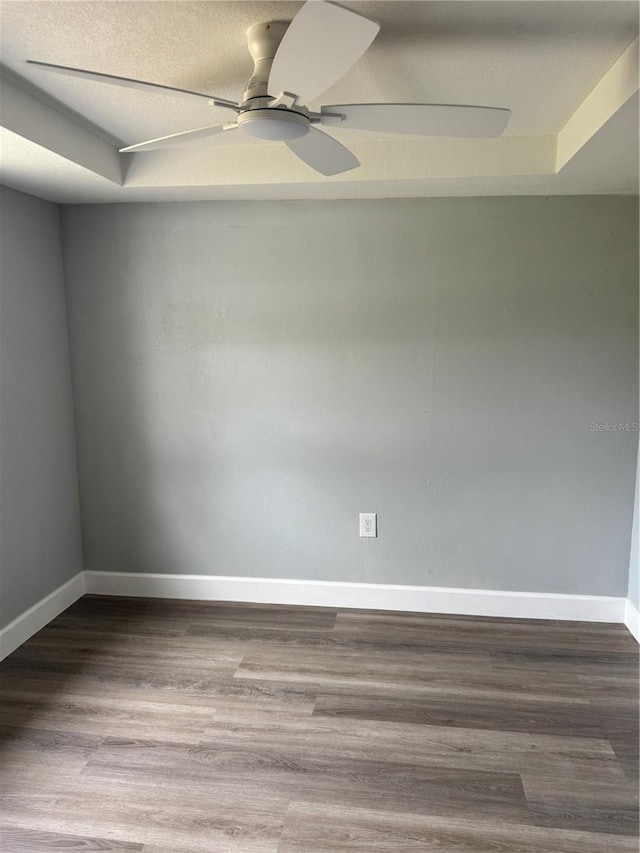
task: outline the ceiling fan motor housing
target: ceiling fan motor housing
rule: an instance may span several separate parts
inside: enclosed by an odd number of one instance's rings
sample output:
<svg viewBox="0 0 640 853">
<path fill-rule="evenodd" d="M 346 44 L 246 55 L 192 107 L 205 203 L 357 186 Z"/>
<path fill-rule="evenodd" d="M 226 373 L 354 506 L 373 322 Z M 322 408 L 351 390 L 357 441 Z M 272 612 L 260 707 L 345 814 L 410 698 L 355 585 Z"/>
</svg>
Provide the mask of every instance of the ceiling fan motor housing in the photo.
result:
<svg viewBox="0 0 640 853">
<path fill-rule="evenodd" d="M 243 101 L 258 97 L 264 97 L 268 95 L 268 82 L 272 64 L 277 50 L 290 22 L 275 21 L 253 25 L 247 31 L 248 49 L 254 61 L 254 70 L 243 97 Z"/>
</svg>

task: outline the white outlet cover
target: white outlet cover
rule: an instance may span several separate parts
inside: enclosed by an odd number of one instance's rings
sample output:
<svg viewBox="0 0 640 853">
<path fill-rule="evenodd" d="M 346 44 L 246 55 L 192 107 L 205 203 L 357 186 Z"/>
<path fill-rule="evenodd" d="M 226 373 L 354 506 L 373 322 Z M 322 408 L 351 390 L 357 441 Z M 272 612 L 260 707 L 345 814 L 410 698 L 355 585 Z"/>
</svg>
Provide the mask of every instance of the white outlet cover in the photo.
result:
<svg viewBox="0 0 640 853">
<path fill-rule="evenodd" d="M 377 513 L 360 513 L 359 518 L 359 534 L 361 538 L 377 538 Z"/>
</svg>

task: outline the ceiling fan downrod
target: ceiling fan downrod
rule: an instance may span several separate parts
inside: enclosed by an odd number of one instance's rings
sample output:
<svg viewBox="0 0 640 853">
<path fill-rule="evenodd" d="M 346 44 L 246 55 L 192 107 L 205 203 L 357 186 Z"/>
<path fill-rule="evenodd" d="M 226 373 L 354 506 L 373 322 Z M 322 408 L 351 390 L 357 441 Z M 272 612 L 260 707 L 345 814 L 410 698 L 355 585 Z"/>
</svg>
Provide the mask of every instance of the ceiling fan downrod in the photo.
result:
<svg viewBox="0 0 640 853">
<path fill-rule="evenodd" d="M 268 91 L 270 74 L 274 58 L 288 26 L 288 22 L 275 21 L 253 25 L 247 31 L 247 39 L 249 51 L 254 61 L 254 70 L 245 90 L 237 122 L 239 128 L 254 138 L 270 140 L 285 141 L 300 138 L 308 133 L 310 122 L 309 113 L 306 108 L 298 104 L 296 95 L 289 93 L 280 93 L 275 99 Z"/>
<path fill-rule="evenodd" d="M 289 25 L 289 22 L 276 21 L 252 25 L 247 31 L 247 39 L 249 52 L 254 62 L 254 69 L 243 96 L 243 106 L 248 100 L 269 96 L 268 83 L 272 65 L 278 48 Z"/>
</svg>

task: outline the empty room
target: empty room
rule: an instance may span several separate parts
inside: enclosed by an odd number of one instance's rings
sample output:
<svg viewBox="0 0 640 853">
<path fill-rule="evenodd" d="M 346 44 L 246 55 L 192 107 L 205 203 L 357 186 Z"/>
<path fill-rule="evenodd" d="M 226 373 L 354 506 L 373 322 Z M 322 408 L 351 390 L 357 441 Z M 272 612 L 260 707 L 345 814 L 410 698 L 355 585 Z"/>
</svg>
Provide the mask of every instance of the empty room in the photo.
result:
<svg viewBox="0 0 640 853">
<path fill-rule="evenodd" d="M 639 5 L 625 0 L 281 2 L 277 0 L 0 0 L 0 850 L 177 853 L 637 853 L 640 590 L 638 563 Z"/>
</svg>

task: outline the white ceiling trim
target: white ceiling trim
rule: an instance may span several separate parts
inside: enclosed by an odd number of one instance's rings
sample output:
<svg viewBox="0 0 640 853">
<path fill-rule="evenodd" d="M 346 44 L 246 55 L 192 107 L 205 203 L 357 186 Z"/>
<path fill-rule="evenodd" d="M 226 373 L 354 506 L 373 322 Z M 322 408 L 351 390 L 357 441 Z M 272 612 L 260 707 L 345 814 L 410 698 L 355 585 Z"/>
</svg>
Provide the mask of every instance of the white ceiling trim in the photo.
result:
<svg viewBox="0 0 640 853">
<path fill-rule="evenodd" d="M 640 72 L 639 65 L 639 38 L 636 38 L 629 46 L 583 101 L 558 135 L 555 171 L 559 172 L 569 161 L 600 129 L 639 89 Z"/>
<path fill-rule="evenodd" d="M 126 160 L 115 147 L 97 136 L 92 132 L 6 79 L 1 79 L 0 84 L 0 126 L 25 140 L 29 143 L 46 149 L 98 176 L 120 185 L 124 183 L 124 171 Z"/>
<path fill-rule="evenodd" d="M 518 175 L 555 174 L 556 137 L 551 136 L 503 137 L 496 140 L 440 139 L 404 139 L 392 142 L 362 141 L 362 136 L 349 140 L 348 146 L 362 163 L 357 170 L 336 176 L 333 180 L 342 184 L 356 185 L 363 181 L 413 181 L 417 179 L 487 177 L 504 177 Z M 133 156 L 124 182 L 127 187 L 227 186 L 238 183 L 238 174 L 242 175 L 243 183 L 258 185 L 288 183 L 327 183 L 326 177 L 312 171 L 301 162 L 293 158 L 285 146 L 271 143 L 268 158 L 264 157 L 264 142 L 244 145 L 215 147 L 215 157 L 210 149 L 196 148 L 157 151 Z"/>
</svg>

